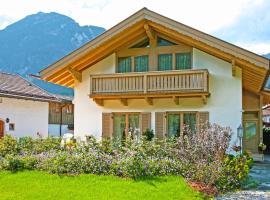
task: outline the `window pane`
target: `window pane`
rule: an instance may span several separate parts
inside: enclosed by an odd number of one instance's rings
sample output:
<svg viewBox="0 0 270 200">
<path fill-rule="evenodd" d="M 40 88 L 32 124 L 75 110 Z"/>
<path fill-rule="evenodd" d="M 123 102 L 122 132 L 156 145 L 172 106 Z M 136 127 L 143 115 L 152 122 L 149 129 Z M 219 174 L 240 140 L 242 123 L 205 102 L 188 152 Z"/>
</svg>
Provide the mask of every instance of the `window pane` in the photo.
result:
<svg viewBox="0 0 270 200">
<path fill-rule="evenodd" d="M 168 70 L 172 70 L 172 54 L 161 54 L 159 55 L 158 56 L 158 70 L 161 71 Z"/>
<path fill-rule="evenodd" d="M 244 133 L 245 131 L 244 137 L 245 139 L 249 139 L 255 136 L 256 136 L 257 130 L 257 126 L 256 122 L 245 122 L 245 129 Z"/>
<path fill-rule="evenodd" d="M 176 45 L 176 44 L 172 42 L 159 37 L 157 39 L 157 46 L 169 46 Z"/>
<path fill-rule="evenodd" d="M 179 136 L 180 134 L 180 115 L 178 114 L 168 114 L 168 136 L 170 137 L 175 136 Z"/>
<path fill-rule="evenodd" d="M 186 69 L 191 69 L 191 54 L 189 53 L 177 53 L 176 56 L 176 68 L 177 70 Z"/>
<path fill-rule="evenodd" d="M 117 72 L 120 73 L 131 72 L 131 57 L 119 57 L 118 60 L 118 67 Z"/>
<path fill-rule="evenodd" d="M 195 132 L 196 128 L 196 114 L 194 113 L 184 113 L 184 122 L 185 128 L 189 129 L 193 132 Z"/>
<path fill-rule="evenodd" d="M 129 132 L 130 136 L 134 139 L 139 140 L 140 136 L 139 123 L 139 114 L 129 114 L 128 118 L 128 122 Z"/>
<path fill-rule="evenodd" d="M 135 72 L 143 72 L 148 71 L 149 63 L 149 59 L 148 55 L 142 55 L 144 56 L 139 56 L 135 57 Z"/>
<path fill-rule="evenodd" d="M 125 114 L 116 114 L 118 115 L 114 115 L 114 127 L 113 138 L 117 140 L 118 141 L 125 140 L 125 125 L 126 127 L 125 120 Z"/>
</svg>

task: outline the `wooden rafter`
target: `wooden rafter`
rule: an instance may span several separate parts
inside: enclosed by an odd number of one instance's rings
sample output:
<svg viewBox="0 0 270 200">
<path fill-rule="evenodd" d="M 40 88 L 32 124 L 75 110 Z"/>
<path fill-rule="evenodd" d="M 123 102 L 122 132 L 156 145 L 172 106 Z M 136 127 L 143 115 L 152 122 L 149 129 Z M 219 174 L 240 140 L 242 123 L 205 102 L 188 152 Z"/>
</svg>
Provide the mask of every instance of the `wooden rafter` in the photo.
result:
<svg viewBox="0 0 270 200">
<path fill-rule="evenodd" d="M 232 75 L 233 77 L 236 76 L 236 67 L 235 60 L 232 60 Z"/>
<path fill-rule="evenodd" d="M 202 97 L 203 104 L 206 104 L 207 102 L 207 98 L 204 94 Z"/>
<path fill-rule="evenodd" d="M 148 104 L 149 105 L 153 105 L 153 98 L 149 97 L 146 97 L 145 99 Z"/>
<path fill-rule="evenodd" d="M 120 101 L 122 105 L 127 106 L 128 106 L 128 99 L 126 98 L 121 98 Z"/>
<path fill-rule="evenodd" d="M 155 32 L 151 29 L 147 23 L 145 23 L 144 26 L 144 28 L 149 39 L 150 40 L 155 40 L 156 36 L 155 38 Z"/>
<path fill-rule="evenodd" d="M 179 105 L 179 96 L 173 96 L 173 100 L 176 105 Z"/>
<path fill-rule="evenodd" d="M 71 68 L 69 68 L 67 69 L 69 73 L 70 73 L 73 78 L 74 79 L 78 82 L 81 82 L 82 80 L 82 73 Z"/>
<path fill-rule="evenodd" d="M 104 100 L 102 99 L 93 99 L 97 105 L 98 104 L 100 106 L 104 106 Z"/>
</svg>

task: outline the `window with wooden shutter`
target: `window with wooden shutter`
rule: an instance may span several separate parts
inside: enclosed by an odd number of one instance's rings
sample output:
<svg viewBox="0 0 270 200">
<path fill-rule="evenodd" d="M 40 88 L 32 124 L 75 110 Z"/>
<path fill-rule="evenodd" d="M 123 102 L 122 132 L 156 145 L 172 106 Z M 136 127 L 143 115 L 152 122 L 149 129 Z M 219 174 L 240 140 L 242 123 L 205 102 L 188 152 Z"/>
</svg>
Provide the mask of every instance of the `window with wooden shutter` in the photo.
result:
<svg viewBox="0 0 270 200">
<path fill-rule="evenodd" d="M 166 113 L 164 112 L 156 112 L 155 115 L 155 127 L 156 137 L 159 139 L 163 139 L 166 135 Z"/>
<path fill-rule="evenodd" d="M 106 139 L 107 138 L 111 138 L 112 136 L 113 124 L 112 113 L 102 113 L 102 138 Z"/>
<path fill-rule="evenodd" d="M 150 112 L 148 113 L 141 113 L 141 132 L 144 133 L 147 129 L 151 129 L 151 114 Z"/>
</svg>

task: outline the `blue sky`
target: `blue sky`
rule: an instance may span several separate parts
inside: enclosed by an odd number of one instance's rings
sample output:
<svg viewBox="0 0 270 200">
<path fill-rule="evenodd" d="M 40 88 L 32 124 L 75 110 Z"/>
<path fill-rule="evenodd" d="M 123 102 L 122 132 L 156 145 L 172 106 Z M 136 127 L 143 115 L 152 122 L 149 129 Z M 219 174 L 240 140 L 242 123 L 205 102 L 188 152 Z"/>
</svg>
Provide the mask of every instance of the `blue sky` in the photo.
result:
<svg viewBox="0 0 270 200">
<path fill-rule="evenodd" d="M 4 28 L 8 25 L 19 20 L 27 15 L 36 13 L 40 11 L 45 12 L 51 12 L 53 11 L 70 16 L 82 25 L 96 25 L 104 27 L 107 29 L 124 19 L 143 7 L 146 7 L 154 11 L 178 21 L 198 29 L 207 33 L 211 34 L 260 54 L 264 54 L 270 52 L 270 1 L 268 0 L 187 0 L 110 0 L 22 0 L 1 0 L 0 13 L 0 29 Z"/>
</svg>

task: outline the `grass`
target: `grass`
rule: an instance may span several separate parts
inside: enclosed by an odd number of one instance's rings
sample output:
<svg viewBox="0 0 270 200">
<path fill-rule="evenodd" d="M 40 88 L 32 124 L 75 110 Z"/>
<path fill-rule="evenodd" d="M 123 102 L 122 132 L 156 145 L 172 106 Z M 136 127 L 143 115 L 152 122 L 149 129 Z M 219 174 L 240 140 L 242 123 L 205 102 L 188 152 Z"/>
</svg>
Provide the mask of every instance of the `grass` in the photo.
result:
<svg viewBox="0 0 270 200">
<path fill-rule="evenodd" d="M 204 199 L 203 195 L 192 190 L 185 182 L 183 178 L 173 176 L 148 178 L 137 180 L 125 179 L 111 176 L 82 175 L 73 177 L 65 176 L 51 175 L 43 172 L 33 171 L 25 171 L 23 172 L 14 173 L 8 172 L 0 172 L 0 199 L 10 200 L 14 199 L 19 200 L 26 200 L 54 199 L 61 200 L 63 199 L 82 200 L 86 199 L 93 200 L 97 199 L 102 200 L 108 199 L 113 200 L 118 200 L 124 199 L 126 200 L 139 199 L 147 200 L 152 199 L 159 200 L 157 199 L 167 200 L 171 199 L 175 200 L 180 199 L 182 200 L 187 199 Z"/>
</svg>

